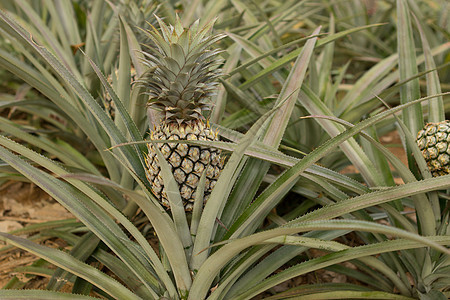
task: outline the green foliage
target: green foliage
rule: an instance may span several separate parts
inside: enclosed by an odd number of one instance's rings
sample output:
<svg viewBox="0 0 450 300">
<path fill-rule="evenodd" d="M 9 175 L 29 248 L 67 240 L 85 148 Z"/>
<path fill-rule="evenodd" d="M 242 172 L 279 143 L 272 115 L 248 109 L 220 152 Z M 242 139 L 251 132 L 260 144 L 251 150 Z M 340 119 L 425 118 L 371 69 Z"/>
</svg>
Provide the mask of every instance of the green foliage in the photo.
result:
<svg viewBox="0 0 450 300">
<path fill-rule="evenodd" d="M 0 294 L 0 298 L 53 299 L 90 299 L 94 296 L 117 299 L 249 299 L 266 291 L 274 294 L 267 299 L 349 299 L 444 299 L 450 295 L 450 237 L 448 196 L 450 175 L 432 178 L 414 138 L 425 122 L 442 122 L 449 111 L 449 84 L 450 26 L 448 19 L 450 6 L 445 0 L 349 1 L 163 1 L 159 4 L 149 1 L 35 1 L 17 0 L 0 3 L 0 109 L 1 180 L 31 181 L 64 206 L 79 220 L 34 225 L 17 232 L 0 233 L 0 240 L 9 243 L 0 253 L 14 246 L 32 252 L 54 266 L 37 264 L 19 271 L 52 276 L 46 291 L 23 292 L 16 278 Z M 138 79 L 149 69 L 142 59 L 141 45 L 150 43 L 137 27 L 145 29 L 156 23 L 155 12 L 168 23 L 177 20 L 176 11 L 185 27 L 200 17 L 200 27 L 217 17 L 214 29 L 227 37 L 214 45 L 224 58 L 221 86 L 212 100 L 216 104 L 208 117 L 224 141 L 188 141 L 194 145 L 219 148 L 228 154 L 227 162 L 204 208 L 197 200 L 192 213 L 186 213 L 178 204 L 180 195 L 165 159 L 158 153 L 169 195 L 170 211 L 164 209 L 150 191 L 144 164 L 148 130 L 158 121 L 156 112 L 146 106 L 147 100 L 142 85 L 131 84 L 130 69 L 135 68 Z M 289 279 L 326 268 L 357 279 L 367 285 L 332 283 L 296 287 L 277 295 L 271 288 Z M 408 161 L 408 167 L 378 140 L 380 136 L 398 129 Z M 68 252 L 47 248 L 35 241 L 56 236 L 74 247 Z M 117 109 L 113 118 L 103 106 L 105 94 L 109 95 Z M 345 242 L 349 232 L 358 238 L 359 247 Z M 71 282 L 73 295 L 59 293 L 66 282 Z M 203 199 L 204 176 L 197 191 L 196 199 Z M 312 248 L 325 253 L 318 257 L 308 256 Z M 159 249 L 148 241 L 156 234 Z M 340 172 L 350 164 L 355 172 Z M 341 263 L 350 261 L 358 270 Z M 143 228 L 136 223 L 138 219 L 147 225 Z M 415 219 L 408 216 L 407 211 L 414 211 Z M 19 235 L 34 233 L 26 239 Z"/>
</svg>

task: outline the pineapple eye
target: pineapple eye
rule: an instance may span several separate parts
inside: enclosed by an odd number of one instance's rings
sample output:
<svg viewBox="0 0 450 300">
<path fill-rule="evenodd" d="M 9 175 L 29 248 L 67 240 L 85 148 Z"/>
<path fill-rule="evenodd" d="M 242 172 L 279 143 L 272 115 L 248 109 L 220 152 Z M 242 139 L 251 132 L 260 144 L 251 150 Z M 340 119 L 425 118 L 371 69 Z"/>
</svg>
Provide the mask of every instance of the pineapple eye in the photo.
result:
<svg viewBox="0 0 450 300">
<path fill-rule="evenodd" d="M 436 133 L 437 129 L 435 126 L 429 125 L 431 126 L 427 129 L 426 130 L 426 135 L 432 135 Z"/>
<path fill-rule="evenodd" d="M 450 156 L 447 154 L 441 154 L 438 158 L 438 159 L 442 166 L 443 165 L 448 165 L 450 162 Z"/>
<path fill-rule="evenodd" d="M 441 153 L 442 153 L 446 151 L 447 149 L 447 143 L 443 142 L 440 142 L 436 144 L 436 147 L 440 154 Z"/>
<path fill-rule="evenodd" d="M 200 151 L 198 147 L 193 147 L 189 150 L 188 154 L 190 158 L 191 157 L 193 161 L 197 161 L 199 157 L 200 153 Z"/>
<path fill-rule="evenodd" d="M 202 151 L 201 156 L 200 154 L 200 159 L 202 163 L 207 164 L 209 163 L 211 154 L 210 151 Z"/>
<path fill-rule="evenodd" d="M 182 170 L 188 174 L 192 172 L 193 168 L 193 162 L 189 159 L 185 158 L 182 163 L 182 164 L 181 168 L 184 169 Z"/>
<path fill-rule="evenodd" d="M 179 167 L 181 163 L 181 159 L 180 155 L 175 152 L 174 152 L 170 155 L 169 160 L 170 164 L 174 167 Z"/>
<path fill-rule="evenodd" d="M 190 174 L 187 179 L 186 182 L 190 187 L 195 188 L 197 186 L 199 179 L 199 177 L 193 174 Z"/>
<path fill-rule="evenodd" d="M 191 198 L 193 191 L 191 188 L 186 185 L 183 185 L 180 191 L 181 196 L 185 199 L 187 199 Z"/>
<path fill-rule="evenodd" d="M 424 149 L 426 145 L 426 141 L 425 138 L 421 137 L 417 142 L 419 149 L 422 150 Z"/>
<path fill-rule="evenodd" d="M 161 152 L 163 155 L 165 159 L 169 159 L 168 158 L 170 154 L 171 150 L 170 146 L 167 145 L 169 144 L 164 144 L 161 148 Z"/>
<path fill-rule="evenodd" d="M 438 141 L 442 141 L 446 139 L 447 138 L 447 134 L 444 132 L 437 132 L 436 135 L 436 137 Z"/>
<path fill-rule="evenodd" d="M 179 184 L 185 181 L 186 175 L 180 168 L 179 168 L 175 169 L 175 170 L 173 174 L 175 179 Z"/>
<path fill-rule="evenodd" d="M 176 148 L 176 152 L 182 157 L 185 157 L 187 155 L 188 151 L 188 145 L 186 144 L 178 144 Z"/>
<path fill-rule="evenodd" d="M 424 130 L 420 130 L 418 134 L 416 139 L 419 140 L 424 136 L 425 132 Z"/>
<path fill-rule="evenodd" d="M 426 146 L 429 147 L 431 147 L 435 145 L 436 143 L 436 137 L 432 136 L 427 136 L 426 142 Z"/>
<path fill-rule="evenodd" d="M 198 162 L 197 162 L 194 167 L 194 171 L 196 174 L 200 174 L 202 173 L 204 169 L 204 165 L 202 163 Z"/>
<path fill-rule="evenodd" d="M 161 182 L 160 178 L 156 177 L 153 182 L 153 187 L 159 190 L 162 189 L 162 180 Z"/>
<path fill-rule="evenodd" d="M 432 160 L 433 159 L 437 158 L 438 154 L 438 152 L 436 148 L 429 148 L 428 151 L 429 156 Z"/>
<path fill-rule="evenodd" d="M 189 140 L 198 140 L 198 138 L 195 134 L 191 133 L 187 135 L 186 139 Z"/>
<path fill-rule="evenodd" d="M 209 178 L 213 178 L 214 176 L 214 171 L 215 171 L 213 166 L 211 165 L 210 164 L 207 168 L 206 172 L 206 176 Z"/>
<path fill-rule="evenodd" d="M 445 132 L 449 130 L 450 127 L 448 125 L 444 124 L 439 124 L 437 130 L 441 132 Z"/>
<path fill-rule="evenodd" d="M 440 162 L 437 160 L 432 160 L 431 162 L 432 170 L 438 170 L 442 168 L 440 167 L 442 167 Z"/>
</svg>

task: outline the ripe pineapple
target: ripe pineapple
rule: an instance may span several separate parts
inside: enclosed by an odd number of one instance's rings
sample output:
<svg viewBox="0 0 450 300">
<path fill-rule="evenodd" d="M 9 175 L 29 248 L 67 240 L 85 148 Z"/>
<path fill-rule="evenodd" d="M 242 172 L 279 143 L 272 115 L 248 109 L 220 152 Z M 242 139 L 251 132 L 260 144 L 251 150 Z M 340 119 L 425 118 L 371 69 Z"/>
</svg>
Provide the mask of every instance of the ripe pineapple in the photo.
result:
<svg viewBox="0 0 450 300">
<path fill-rule="evenodd" d="M 145 62 L 150 68 L 140 82 L 147 90 L 149 96 L 149 104 L 162 113 L 162 122 L 151 131 L 150 136 L 151 140 L 203 140 L 214 141 L 218 140 L 217 133 L 213 131 L 202 113 L 211 109 L 210 98 L 217 86 L 216 80 L 220 74 L 220 70 L 216 66 L 220 62 L 217 58 L 219 51 L 209 49 L 212 44 L 221 39 L 223 35 L 211 35 L 212 22 L 200 29 L 198 21 L 189 28 L 184 28 L 178 18 L 175 26 L 168 26 L 158 19 L 162 35 L 154 28 L 147 32 L 154 44 L 144 54 L 146 58 Z M 156 143 L 157 146 L 170 165 L 178 185 L 186 212 L 192 210 L 195 193 L 201 174 L 206 170 L 205 202 L 206 201 L 223 167 L 223 161 L 220 157 L 220 150 L 206 147 L 200 147 L 187 144 L 165 143 Z M 153 144 L 148 144 L 148 155 L 146 156 L 147 176 L 154 194 L 164 206 L 169 207 L 160 168 Z"/>
<path fill-rule="evenodd" d="M 433 176 L 437 176 L 450 174 L 450 120 L 437 123 L 428 123 L 418 134 L 416 141 L 422 153 Z"/>
</svg>

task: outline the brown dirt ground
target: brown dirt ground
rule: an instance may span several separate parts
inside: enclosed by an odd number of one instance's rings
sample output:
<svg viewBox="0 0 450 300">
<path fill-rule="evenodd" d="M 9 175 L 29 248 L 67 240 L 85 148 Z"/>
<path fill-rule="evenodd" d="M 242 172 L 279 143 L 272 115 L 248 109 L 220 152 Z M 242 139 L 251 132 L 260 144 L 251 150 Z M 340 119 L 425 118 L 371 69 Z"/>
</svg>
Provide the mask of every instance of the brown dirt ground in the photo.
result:
<svg viewBox="0 0 450 300">
<path fill-rule="evenodd" d="M 50 221 L 65 219 L 74 217 L 70 213 L 39 188 L 32 184 L 19 182 L 10 182 L 0 187 L 0 231 L 7 232 L 22 228 L 26 225 Z M 16 267 L 29 265 L 35 261 L 37 257 L 25 251 L 16 249 L 3 253 L 0 252 L 0 288 L 9 282 L 14 275 L 19 275 L 22 281 L 27 283 L 26 288 L 39 288 L 42 284 L 42 282 L 31 280 L 31 277 L 22 276 L 13 272 Z M 61 247 L 54 241 L 42 241 L 45 245 L 56 247 Z M 0 241 L 0 249 L 2 245 Z"/>
</svg>

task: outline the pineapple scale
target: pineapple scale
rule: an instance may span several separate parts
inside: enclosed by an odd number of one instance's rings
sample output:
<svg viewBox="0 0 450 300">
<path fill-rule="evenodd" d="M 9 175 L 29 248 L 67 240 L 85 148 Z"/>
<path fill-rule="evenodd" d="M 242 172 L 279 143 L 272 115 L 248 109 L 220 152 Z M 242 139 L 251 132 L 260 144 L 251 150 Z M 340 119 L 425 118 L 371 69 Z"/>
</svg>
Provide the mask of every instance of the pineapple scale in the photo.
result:
<svg viewBox="0 0 450 300">
<path fill-rule="evenodd" d="M 204 202 L 206 202 L 212 190 L 223 167 L 223 161 L 220 157 L 220 150 L 212 148 L 195 146 L 187 144 L 167 143 L 156 143 L 157 146 L 170 166 L 174 177 L 178 185 L 182 200 L 186 211 L 192 211 L 197 185 L 202 174 L 206 169 L 206 179 L 204 195 Z M 183 123 L 179 125 L 176 123 L 162 124 L 155 128 L 151 133 L 151 140 L 197 140 L 214 141 L 218 140 L 217 134 L 208 125 L 200 121 L 190 124 Z M 164 206 L 170 207 L 166 192 L 165 191 L 161 171 L 153 144 L 147 144 L 148 150 L 148 154 L 146 157 L 146 175 L 151 185 L 152 190 L 154 194 Z"/>
</svg>

